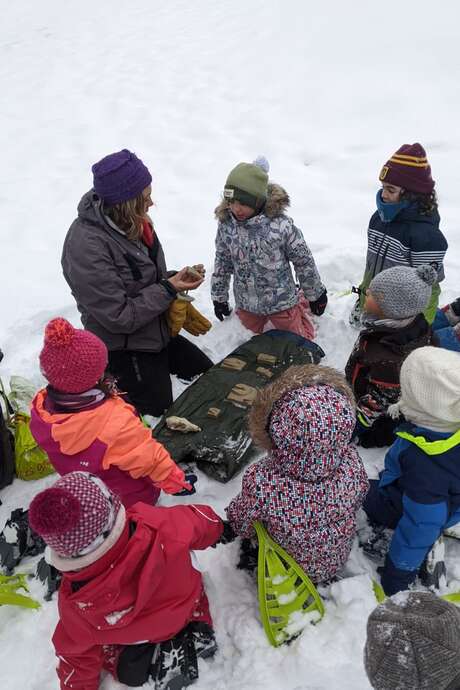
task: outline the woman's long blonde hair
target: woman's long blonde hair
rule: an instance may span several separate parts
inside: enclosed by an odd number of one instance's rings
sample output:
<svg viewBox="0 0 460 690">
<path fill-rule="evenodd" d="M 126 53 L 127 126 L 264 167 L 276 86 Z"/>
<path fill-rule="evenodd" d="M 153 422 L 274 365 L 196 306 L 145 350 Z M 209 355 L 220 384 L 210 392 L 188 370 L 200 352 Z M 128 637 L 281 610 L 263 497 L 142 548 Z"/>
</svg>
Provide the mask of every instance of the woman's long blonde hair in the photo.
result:
<svg viewBox="0 0 460 690">
<path fill-rule="evenodd" d="M 106 208 L 105 212 L 118 227 L 125 233 L 128 240 L 132 241 L 136 241 L 140 239 L 143 233 L 143 222 L 146 216 L 145 211 L 145 199 L 142 192 L 137 197 Z"/>
</svg>

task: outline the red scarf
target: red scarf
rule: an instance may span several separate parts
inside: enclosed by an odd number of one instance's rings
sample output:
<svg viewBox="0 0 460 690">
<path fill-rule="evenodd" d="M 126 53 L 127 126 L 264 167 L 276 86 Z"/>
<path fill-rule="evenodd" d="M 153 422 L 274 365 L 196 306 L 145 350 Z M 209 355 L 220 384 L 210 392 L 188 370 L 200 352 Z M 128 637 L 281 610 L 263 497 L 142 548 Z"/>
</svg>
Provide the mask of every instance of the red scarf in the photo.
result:
<svg viewBox="0 0 460 690">
<path fill-rule="evenodd" d="M 143 232 L 141 238 L 145 245 L 150 248 L 153 246 L 154 236 L 154 232 L 152 227 L 148 220 L 144 218 L 143 223 Z"/>
</svg>

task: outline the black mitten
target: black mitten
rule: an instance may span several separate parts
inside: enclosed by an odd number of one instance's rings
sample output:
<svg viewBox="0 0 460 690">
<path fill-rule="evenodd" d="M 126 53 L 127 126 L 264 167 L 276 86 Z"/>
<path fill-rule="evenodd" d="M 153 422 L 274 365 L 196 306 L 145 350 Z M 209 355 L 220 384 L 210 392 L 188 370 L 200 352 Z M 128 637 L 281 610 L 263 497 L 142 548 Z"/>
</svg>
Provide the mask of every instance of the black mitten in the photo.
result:
<svg viewBox="0 0 460 690">
<path fill-rule="evenodd" d="M 232 311 L 227 302 L 221 302 L 213 301 L 215 315 L 219 321 L 223 321 L 225 317 L 229 316 Z"/>
<path fill-rule="evenodd" d="M 327 290 L 325 289 L 318 299 L 314 301 L 309 301 L 310 308 L 312 313 L 317 316 L 321 316 L 324 312 L 326 308 L 328 301 L 327 294 Z"/>
</svg>

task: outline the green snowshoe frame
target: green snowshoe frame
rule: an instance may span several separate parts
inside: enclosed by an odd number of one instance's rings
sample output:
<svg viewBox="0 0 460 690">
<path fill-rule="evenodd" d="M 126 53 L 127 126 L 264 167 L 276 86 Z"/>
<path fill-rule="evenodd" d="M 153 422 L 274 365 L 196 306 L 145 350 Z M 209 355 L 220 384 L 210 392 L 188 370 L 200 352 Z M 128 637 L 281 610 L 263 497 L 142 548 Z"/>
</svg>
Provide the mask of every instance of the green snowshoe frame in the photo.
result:
<svg viewBox="0 0 460 690">
<path fill-rule="evenodd" d="M 377 581 L 373 580 L 372 583 L 375 596 L 378 603 L 379 604 L 383 603 L 386 598 L 385 592 L 381 586 Z M 455 604 L 460 605 L 460 592 L 456 592 L 440 595 L 440 598 Z"/>
<path fill-rule="evenodd" d="M 293 638 L 298 633 L 290 633 L 286 630 L 291 615 L 296 612 L 306 614 L 314 612 L 318 613 L 317 623 L 324 616 L 324 605 L 314 585 L 308 576 L 292 557 L 271 538 L 264 527 L 260 522 L 255 522 L 254 527 L 258 540 L 258 592 L 260 613 L 265 632 L 270 643 L 276 647 Z"/>
<path fill-rule="evenodd" d="M 22 594 L 18 594 L 17 591 L 19 588 L 29 593 L 29 589 L 26 583 L 26 574 L 14 574 L 16 575 L 8 576 L 0 575 L 0 605 L 14 605 L 29 608 L 36 609 L 40 608 L 40 603 L 29 597 Z"/>
</svg>

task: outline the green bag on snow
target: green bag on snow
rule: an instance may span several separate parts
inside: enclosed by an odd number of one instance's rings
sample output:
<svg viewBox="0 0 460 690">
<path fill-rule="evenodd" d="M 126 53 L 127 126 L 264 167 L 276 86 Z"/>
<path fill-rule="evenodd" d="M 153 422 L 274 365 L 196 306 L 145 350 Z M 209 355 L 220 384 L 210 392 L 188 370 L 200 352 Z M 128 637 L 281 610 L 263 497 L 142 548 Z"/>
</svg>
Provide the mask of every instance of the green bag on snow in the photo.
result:
<svg viewBox="0 0 460 690">
<path fill-rule="evenodd" d="M 14 412 L 12 419 L 12 426 L 14 430 L 15 462 L 16 474 L 18 478 L 25 480 L 33 480 L 45 477 L 55 471 L 49 460 L 47 455 L 37 444 L 30 431 L 30 420 L 29 411 L 31 402 L 37 389 L 32 382 L 22 376 L 10 376 L 10 391 L 8 398 Z"/>
<path fill-rule="evenodd" d="M 25 480 L 33 480 L 43 478 L 55 472 L 54 468 L 50 462 L 47 455 L 37 444 L 30 431 L 30 417 L 22 413 L 16 413 L 14 418 L 15 436 L 15 456 L 16 474 L 18 478 Z"/>
</svg>

